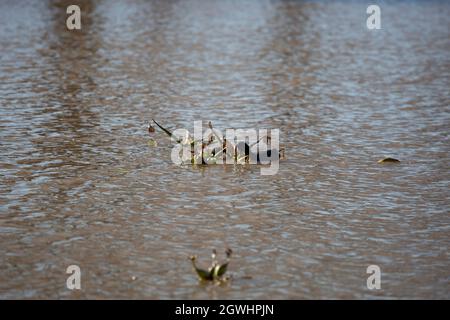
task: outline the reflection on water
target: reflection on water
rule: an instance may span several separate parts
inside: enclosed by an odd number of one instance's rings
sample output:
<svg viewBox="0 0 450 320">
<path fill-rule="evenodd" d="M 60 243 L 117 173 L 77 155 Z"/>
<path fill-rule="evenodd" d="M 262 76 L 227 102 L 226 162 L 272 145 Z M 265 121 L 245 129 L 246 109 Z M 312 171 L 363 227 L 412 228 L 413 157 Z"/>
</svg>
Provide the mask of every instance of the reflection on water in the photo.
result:
<svg viewBox="0 0 450 320">
<path fill-rule="evenodd" d="M 382 5 L 382 30 L 367 31 L 365 5 L 356 2 L 242 1 L 78 1 L 82 10 L 82 31 L 70 32 L 65 29 L 65 9 L 71 1 L 1 1 L 0 6 L 0 113 L 0 183 L 0 298 L 359 298 L 382 297 L 449 298 L 449 172 L 450 78 L 449 5 L 445 2 L 391 2 Z M 216 166 L 205 168 L 177 167 L 170 162 L 171 143 L 157 132 L 158 147 L 149 147 L 145 121 L 152 117 L 173 128 L 192 128 L 194 120 L 212 120 L 216 127 L 280 128 L 287 157 L 276 176 L 261 176 L 257 167 Z M 198 285 L 187 257 L 195 252 L 205 264 L 213 247 L 223 250 L 228 245 L 236 252 L 230 268 L 235 280 L 223 287 Z M 75 263 L 82 269 L 82 291 L 65 290 L 66 268 Z M 366 289 L 366 267 L 372 263 L 381 266 L 382 290 L 374 292 Z M 402 159 L 400 165 L 379 165 L 376 161 L 386 155 Z"/>
</svg>

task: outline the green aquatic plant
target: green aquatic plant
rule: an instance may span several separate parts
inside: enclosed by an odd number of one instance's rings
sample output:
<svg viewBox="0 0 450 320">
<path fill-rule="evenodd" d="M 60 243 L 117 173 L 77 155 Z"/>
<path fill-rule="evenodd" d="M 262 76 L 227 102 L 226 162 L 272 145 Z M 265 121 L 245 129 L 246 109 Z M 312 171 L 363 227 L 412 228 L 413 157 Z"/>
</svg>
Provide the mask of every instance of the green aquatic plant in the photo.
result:
<svg viewBox="0 0 450 320">
<path fill-rule="evenodd" d="M 388 157 L 385 158 L 380 160 L 379 159 L 378 163 L 397 163 L 401 161 L 399 160 L 394 158 Z"/>
<path fill-rule="evenodd" d="M 151 147 L 156 147 L 158 145 L 156 140 L 152 139 L 149 139 L 148 141 L 148 145 Z"/>
<path fill-rule="evenodd" d="M 226 273 L 229 262 L 230 257 L 231 259 L 232 250 L 228 248 L 225 252 L 226 254 L 227 259 L 225 263 L 221 264 L 213 262 L 214 264 L 213 272 L 213 276 L 216 278 L 220 278 L 221 277 Z M 214 256 L 215 254 L 215 248 L 214 250 Z"/>
<path fill-rule="evenodd" d="M 208 123 L 208 126 L 212 133 L 212 134 L 207 141 L 195 140 L 187 131 L 185 137 L 176 137 L 171 131 L 152 119 L 152 120 L 161 130 L 178 143 L 184 146 L 190 146 L 191 152 L 190 156 L 183 158 L 182 163 L 190 163 L 194 165 L 204 165 L 220 163 L 225 163 L 227 157 L 234 158 L 234 163 L 241 164 L 245 164 L 250 162 L 250 159 L 256 159 L 256 164 L 261 164 L 261 156 L 259 152 L 253 153 L 249 150 L 254 146 L 260 143 L 263 139 L 270 140 L 270 136 L 265 135 L 261 137 L 255 142 L 251 144 L 242 141 L 237 143 L 236 144 L 220 136 L 213 127 L 211 122 Z M 279 159 L 285 159 L 284 148 L 282 147 L 277 150 L 267 150 L 265 156 L 271 157 L 273 152 L 277 153 Z M 208 150 L 208 147 L 213 143 L 217 143 L 221 150 Z M 148 127 L 149 133 L 153 133 L 155 129 L 149 122 Z"/>
<path fill-rule="evenodd" d="M 209 281 L 221 281 L 225 280 L 223 277 L 226 272 L 231 258 L 232 250 L 228 248 L 225 252 L 227 258 L 225 262 L 221 264 L 216 259 L 217 253 L 215 249 L 213 249 L 211 266 L 206 270 L 198 267 L 196 263 L 197 256 L 191 256 L 190 259 L 192 263 L 194 269 L 198 276 L 200 280 Z"/>
<path fill-rule="evenodd" d="M 213 277 L 210 271 L 211 270 L 205 270 L 198 267 L 197 266 L 195 262 L 196 260 L 196 256 L 191 256 L 190 259 L 195 270 L 200 280 L 213 280 Z"/>
</svg>

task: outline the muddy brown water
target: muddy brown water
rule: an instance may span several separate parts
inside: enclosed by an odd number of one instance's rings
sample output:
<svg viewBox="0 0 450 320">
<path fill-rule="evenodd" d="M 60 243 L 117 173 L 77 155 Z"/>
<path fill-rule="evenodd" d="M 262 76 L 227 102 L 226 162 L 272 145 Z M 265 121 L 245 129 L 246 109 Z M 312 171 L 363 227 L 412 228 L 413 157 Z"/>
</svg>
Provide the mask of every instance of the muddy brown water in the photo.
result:
<svg viewBox="0 0 450 320">
<path fill-rule="evenodd" d="M 0 1 L 0 298 L 221 298 L 225 299 L 340 298 L 450 298 L 449 228 L 450 98 L 450 5 L 444 1 L 382 2 L 381 7 L 382 30 L 367 30 L 366 2 L 236 1 L 78 1 L 82 11 L 82 31 L 68 31 L 65 26 L 67 1 L 7 1 Z M 261 176 L 258 166 L 179 167 L 170 162 L 171 143 L 159 130 L 153 135 L 159 145 L 150 147 L 146 124 L 153 117 L 171 128 L 193 128 L 193 120 L 212 121 L 217 128 L 279 128 L 287 159 L 274 176 Z M 200 264 L 207 265 L 212 247 L 222 253 L 228 245 L 235 251 L 229 270 L 234 280 L 223 286 L 199 284 L 186 257 L 197 253 Z M 66 289 L 66 268 L 74 263 L 81 268 L 81 291 Z M 381 268 L 381 290 L 368 290 L 366 268 L 374 263 Z M 401 159 L 399 164 L 377 164 L 385 155 Z"/>
</svg>

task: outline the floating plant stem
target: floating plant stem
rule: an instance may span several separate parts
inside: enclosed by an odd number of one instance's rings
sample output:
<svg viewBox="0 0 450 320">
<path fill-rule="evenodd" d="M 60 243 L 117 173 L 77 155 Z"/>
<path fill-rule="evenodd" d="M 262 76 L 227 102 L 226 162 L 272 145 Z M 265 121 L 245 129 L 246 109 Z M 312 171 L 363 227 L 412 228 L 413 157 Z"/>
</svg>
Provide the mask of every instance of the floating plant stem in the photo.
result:
<svg viewBox="0 0 450 320">
<path fill-rule="evenodd" d="M 162 130 L 170 137 L 173 138 L 171 137 L 176 138 L 173 135 L 173 133 L 167 129 L 162 126 L 153 119 L 151 120 Z M 176 143 L 181 143 L 182 139 L 180 138 L 176 140 L 178 142 Z"/>
</svg>

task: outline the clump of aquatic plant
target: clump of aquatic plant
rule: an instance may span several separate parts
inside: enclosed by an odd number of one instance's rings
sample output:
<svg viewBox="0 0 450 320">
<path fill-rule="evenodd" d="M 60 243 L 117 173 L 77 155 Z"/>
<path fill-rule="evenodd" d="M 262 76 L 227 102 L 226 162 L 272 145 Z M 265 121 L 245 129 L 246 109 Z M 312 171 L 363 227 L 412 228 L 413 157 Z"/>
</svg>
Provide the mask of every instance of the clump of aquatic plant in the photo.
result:
<svg viewBox="0 0 450 320">
<path fill-rule="evenodd" d="M 203 165 L 221 163 L 225 163 L 227 156 L 233 157 L 234 163 L 241 164 L 249 163 L 251 153 L 250 149 L 264 139 L 270 140 L 270 137 L 264 136 L 252 144 L 241 142 L 235 144 L 225 138 L 221 138 L 213 127 L 210 121 L 207 126 L 211 129 L 212 134 L 207 141 L 194 140 L 187 131 L 185 137 L 177 137 L 169 130 L 164 127 L 153 119 L 151 120 L 165 133 L 177 143 L 188 147 L 191 151 L 189 155 L 184 155 L 181 157 L 182 163 L 199 164 Z M 270 156 L 273 151 L 277 152 L 280 159 L 284 159 L 284 148 L 280 148 L 280 150 L 267 150 L 267 156 Z M 149 133 L 153 133 L 155 129 L 149 122 L 148 128 Z M 260 163 L 260 153 L 253 154 L 257 160 L 257 163 Z M 214 148 L 209 148 L 214 145 Z"/>
<path fill-rule="evenodd" d="M 219 263 L 216 258 L 217 258 L 217 253 L 215 249 L 213 249 L 212 254 L 212 259 L 210 267 L 207 269 L 203 269 L 197 266 L 196 261 L 197 257 L 195 255 L 190 257 L 193 267 L 199 279 L 205 281 L 223 281 L 228 279 L 224 277 L 227 270 L 230 260 L 232 254 L 232 250 L 228 248 L 225 252 L 226 256 L 226 259 L 224 263 Z"/>
</svg>

